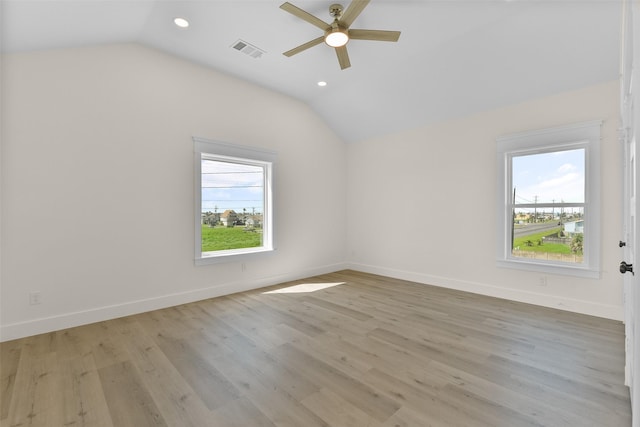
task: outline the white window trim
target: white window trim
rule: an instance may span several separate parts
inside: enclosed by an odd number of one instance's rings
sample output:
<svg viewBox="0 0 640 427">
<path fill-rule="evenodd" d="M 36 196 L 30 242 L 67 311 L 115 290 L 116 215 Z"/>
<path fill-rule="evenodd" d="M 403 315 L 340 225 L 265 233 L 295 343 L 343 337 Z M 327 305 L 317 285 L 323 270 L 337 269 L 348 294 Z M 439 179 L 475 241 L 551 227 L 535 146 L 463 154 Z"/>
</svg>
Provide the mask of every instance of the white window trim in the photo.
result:
<svg viewBox="0 0 640 427">
<path fill-rule="evenodd" d="M 567 275 L 590 278 L 600 278 L 601 223 L 600 210 L 600 146 L 602 121 L 598 120 L 551 128 L 502 136 L 497 139 L 497 164 L 498 168 L 497 191 L 497 266 L 553 274 Z M 509 213 L 512 206 L 511 177 L 511 159 L 514 155 L 531 154 L 573 148 L 585 148 L 585 208 L 584 261 L 579 265 L 549 261 L 514 257 L 511 253 L 512 230 Z"/>
<path fill-rule="evenodd" d="M 193 137 L 194 147 L 194 205 L 195 265 L 204 265 L 224 262 L 243 261 L 250 257 L 259 256 L 275 251 L 273 227 L 273 196 L 274 168 L 277 158 L 277 153 L 263 149 L 245 146 L 210 140 L 198 137 Z M 267 163 L 265 181 L 265 194 L 263 218 L 263 245 L 259 247 L 219 251 L 202 253 L 201 218 L 201 198 L 202 191 L 201 162 L 203 154 L 223 160 L 246 162 Z"/>
</svg>

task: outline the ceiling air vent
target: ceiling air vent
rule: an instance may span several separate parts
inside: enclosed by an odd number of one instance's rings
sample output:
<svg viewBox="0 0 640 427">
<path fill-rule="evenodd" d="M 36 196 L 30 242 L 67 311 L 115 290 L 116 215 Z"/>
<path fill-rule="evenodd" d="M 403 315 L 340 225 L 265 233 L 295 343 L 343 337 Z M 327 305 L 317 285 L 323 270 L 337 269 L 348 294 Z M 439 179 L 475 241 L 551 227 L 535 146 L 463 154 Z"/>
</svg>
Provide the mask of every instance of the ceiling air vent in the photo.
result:
<svg viewBox="0 0 640 427">
<path fill-rule="evenodd" d="M 237 40 L 231 47 L 255 59 L 261 58 L 265 51 L 247 42 L 242 40 Z"/>
</svg>

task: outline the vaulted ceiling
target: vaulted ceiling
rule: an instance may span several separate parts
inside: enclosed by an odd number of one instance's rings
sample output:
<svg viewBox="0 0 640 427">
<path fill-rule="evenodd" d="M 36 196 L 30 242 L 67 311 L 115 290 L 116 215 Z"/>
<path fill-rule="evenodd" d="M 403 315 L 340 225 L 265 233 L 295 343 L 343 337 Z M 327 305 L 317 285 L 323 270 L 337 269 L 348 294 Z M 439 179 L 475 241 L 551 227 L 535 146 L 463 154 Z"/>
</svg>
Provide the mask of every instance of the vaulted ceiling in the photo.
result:
<svg viewBox="0 0 640 427">
<path fill-rule="evenodd" d="M 402 32 L 398 43 L 351 40 L 347 45 L 352 67 L 340 70 L 334 50 L 323 43 L 289 58 L 281 53 L 322 35 L 322 30 L 280 9 L 280 0 L 2 0 L 2 52 L 18 52 L 125 42 L 136 42 L 227 73 L 299 99 L 316 111 L 342 139 L 353 142 L 468 114 L 619 78 L 621 3 L 614 0 L 372 0 L 354 22 L 351 28 L 397 30 Z M 290 0 L 293 4 L 328 22 L 330 1 Z M 264 51 L 260 58 L 254 58 L 232 47 L 240 39 Z M 190 21 L 189 28 L 178 28 L 173 22 L 174 17 L 183 17 Z M 317 81 L 327 81 L 326 87 L 318 87 Z"/>
</svg>

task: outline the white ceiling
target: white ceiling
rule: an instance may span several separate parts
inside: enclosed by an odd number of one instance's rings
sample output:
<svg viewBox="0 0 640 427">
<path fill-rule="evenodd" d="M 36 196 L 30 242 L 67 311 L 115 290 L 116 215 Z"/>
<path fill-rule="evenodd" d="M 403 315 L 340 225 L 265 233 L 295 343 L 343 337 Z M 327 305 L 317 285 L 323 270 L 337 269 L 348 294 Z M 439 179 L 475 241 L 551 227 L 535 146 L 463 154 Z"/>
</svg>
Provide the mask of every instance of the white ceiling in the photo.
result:
<svg viewBox="0 0 640 427">
<path fill-rule="evenodd" d="M 619 73 L 619 50 L 621 11 L 620 0 L 434 0 L 412 1 L 372 0 L 351 28 L 402 30 L 399 43 L 353 40 L 347 45 L 352 67 L 341 71 L 333 49 L 321 44 L 290 58 L 283 56 L 283 52 L 321 35 L 321 30 L 280 9 L 280 0 L 2 0 L 2 50 L 13 52 L 124 42 L 137 42 L 225 72 L 302 100 L 319 114 L 347 142 L 358 141 L 442 120 L 615 79 Z M 293 4 L 329 22 L 328 6 L 335 1 L 289 0 Z M 267 51 L 261 59 L 254 59 L 230 47 L 239 38 Z M 178 16 L 185 17 L 192 23 L 188 29 L 180 29 L 171 22 Z M 329 83 L 324 89 L 316 85 L 321 79 Z"/>
</svg>

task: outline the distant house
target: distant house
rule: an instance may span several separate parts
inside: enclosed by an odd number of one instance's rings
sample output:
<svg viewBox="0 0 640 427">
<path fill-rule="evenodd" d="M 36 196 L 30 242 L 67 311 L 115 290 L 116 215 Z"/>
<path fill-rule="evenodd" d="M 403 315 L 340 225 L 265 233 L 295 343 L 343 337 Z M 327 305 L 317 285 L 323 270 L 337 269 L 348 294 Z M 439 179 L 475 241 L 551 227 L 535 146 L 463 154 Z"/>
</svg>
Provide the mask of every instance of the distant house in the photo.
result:
<svg viewBox="0 0 640 427">
<path fill-rule="evenodd" d="M 530 222 L 531 218 L 531 215 L 527 213 L 516 213 L 515 216 L 515 223 L 519 224 L 523 224 L 527 222 Z"/>
<path fill-rule="evenodd" d="M 202 224 L 206 224 L 210 227 L 214 227 L 220 220 L 220 214 L 218 213 L 207 212 L 202 214 Z"/>
<path fill-rule="evenodd" d="M 253 214 L 255 215 L 250 215 L 246 216 L 245 225 L 250 228 L 261 228 L 262 226 L 262 215 L 260 214 Z"/>
<path fill-rule="evenodd" d="M 236 212 L 233 210 L 226 210 L 220 215 L 220 220 L 224 226 L 228 227 L 232 227 L 236 224 L 238 220 L 238 216 Z"/>
<path fill-rule="evenodd" d="M 584 233 L 584 220 L 581 220 L 577 221 L 567 222 L 563 224 L 563 229 L 566 235 L 571 236 L 575 234 L 580 234 Z"/>
</svg>

